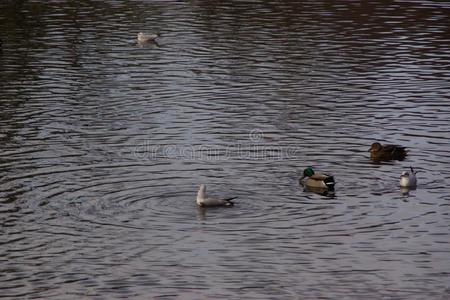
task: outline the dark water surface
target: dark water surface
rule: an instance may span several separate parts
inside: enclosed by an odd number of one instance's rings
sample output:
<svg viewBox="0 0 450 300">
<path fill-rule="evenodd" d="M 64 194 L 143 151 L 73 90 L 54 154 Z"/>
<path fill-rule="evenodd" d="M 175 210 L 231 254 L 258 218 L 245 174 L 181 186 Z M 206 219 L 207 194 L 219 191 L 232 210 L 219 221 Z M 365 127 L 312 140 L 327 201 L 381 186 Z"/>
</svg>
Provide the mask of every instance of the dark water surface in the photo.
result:
<svg viewBox="0 0 450 300">
<path fill-rule="evenodd" d="M 450 292 L 450 4 L 446 1 L 177 1 L 4 1 L 0 2 L 0 157 L 0 299 L 155 299 L 448 299 Z M 297 181 L 304 167 L 310 166 L 333 173 L 337 182 L 335 195 L 326 196 L 304 191 Z M 407 160 L 371 164 L 367 150 L 373 141 L 396 143 L 409 147 Z M 198 210 L 194 201 L 199 183 L 206 183 L 211 194 L 239 196 L 235 208 Z M 417 189 L 402 193 L 398 185 L 399 175 L 411 165 L 420 170 Z M 138 45 L 135 38 L 138 31 L 162 33 L 157 43 Z"/>
</svg>

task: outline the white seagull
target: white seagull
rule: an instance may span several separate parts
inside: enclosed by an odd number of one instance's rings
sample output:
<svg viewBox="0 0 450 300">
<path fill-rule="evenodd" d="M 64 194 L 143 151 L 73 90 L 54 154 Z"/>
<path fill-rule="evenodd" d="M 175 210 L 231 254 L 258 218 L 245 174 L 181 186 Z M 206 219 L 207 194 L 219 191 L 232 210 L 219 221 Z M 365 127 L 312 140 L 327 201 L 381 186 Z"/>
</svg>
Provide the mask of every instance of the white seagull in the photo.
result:
<svg viewBox="0 0 450 300">
<path fill-rule="evenodd" d="M 414 170 L 413 167 L 410 167 L 411 172 L 406 171 L 402 172 L 402 173 L 400 177 L 400 186 L 403 187 L 416 187 L 417 183 L 416 175 L 414 175 L 418 172 Z"/>
<path fill-rule="evenodd" d="M 223 206 L 230 207 L 234 205 L 234 203 L 230 201 L 238 197 L 224 198 L 225 199 L 214 198 L 207 198 L 206 195 L 206 186 L 203 184 L 201 184 L 197 195 L 197 199 L 196 201 L 198 206 L 201 207 L 214 207 Z"/>
<path fill-rule="evenodd" d="M 137 39 L 139 43 L 145 43 L 153 41 L 160 36 L 157 34 L 145 34 L 141 32 L 139 32 L 137 36 Z"/>
</svg>

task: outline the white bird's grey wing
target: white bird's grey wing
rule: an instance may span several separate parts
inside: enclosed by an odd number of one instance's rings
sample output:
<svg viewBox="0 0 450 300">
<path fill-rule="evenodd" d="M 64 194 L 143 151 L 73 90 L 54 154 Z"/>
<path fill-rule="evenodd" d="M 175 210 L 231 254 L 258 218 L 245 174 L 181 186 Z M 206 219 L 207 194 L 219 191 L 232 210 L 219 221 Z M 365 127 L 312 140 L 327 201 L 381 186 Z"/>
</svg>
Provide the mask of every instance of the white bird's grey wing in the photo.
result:
<svg viewBox="0 0 450 300">
<path fill-rule="evenodd" d="M 217 198 L 205 198 L 200 202 L 200 206 L 233 206 L 234 204 L 234 203 L 230 201 L 234 199 L 237 197 L 234 197 L 230 198 L 223 199 Z"/>
<path fill-rule="evenodd" d="M 197 199 L 196 201 L 198 206 L 203 207 L 223 206 L 227 206 L 229 207 L 234 205 L 234 203 L 230 201 L 238 197 L 224 198 L 212 198 L 206 197 L 206 186 L 203 184 L 201 184 L 198 191 L 197 195 Z"/>
</svg>

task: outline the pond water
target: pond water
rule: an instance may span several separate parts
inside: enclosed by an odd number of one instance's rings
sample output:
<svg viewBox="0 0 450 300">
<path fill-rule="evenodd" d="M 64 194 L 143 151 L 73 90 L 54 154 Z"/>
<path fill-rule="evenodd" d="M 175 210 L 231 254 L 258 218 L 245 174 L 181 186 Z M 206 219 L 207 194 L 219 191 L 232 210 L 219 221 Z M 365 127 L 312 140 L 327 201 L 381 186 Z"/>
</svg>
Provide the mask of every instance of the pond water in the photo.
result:
<svg viewBox="0 0 450 300">
<path fill-rule="evenodd" d="M 450 4 L 445 1 L 214 1 L 29 1 L 1 1 L 0 6 L 0 117 L 0 298 L 15 299 L 157 299 L 446 299 L 450 293 L 450 17 Z M 335 194 L 320 194 L 304 190 L 297 181 L 307 166 L 334 174 L 336 185 Z M 410 151 L 404 161 L 370 162 L 368 149 L 374 141 L 404 145 Z M 198 209 L 194 200 L 200 183 L 206 184 L 211 195 L 238 197 L 233 208 Z M 419 170 L 417 190 L 401 191 L 398 176 L 411 165 Z M 155 43 L 138 44 L 135 37 L 139 31 L 161 34 Z"/>
</svg>

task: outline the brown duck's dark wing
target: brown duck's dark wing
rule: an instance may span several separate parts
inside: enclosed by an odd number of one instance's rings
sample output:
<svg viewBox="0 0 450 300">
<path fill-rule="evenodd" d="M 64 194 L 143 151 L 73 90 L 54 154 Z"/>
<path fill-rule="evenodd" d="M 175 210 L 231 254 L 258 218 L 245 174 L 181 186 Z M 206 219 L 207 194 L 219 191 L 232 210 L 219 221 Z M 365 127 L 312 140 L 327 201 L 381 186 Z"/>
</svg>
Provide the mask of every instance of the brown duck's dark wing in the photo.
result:
<svg viewBox="0 0 450 300">
<path fill-rule="evenodd" d="M 382 150 L 378 151 L 371 152 L 371 159 L 375 161 L 381 161 L 398 160 L 402 160 L 406 157 L 407 153 L 406 147 L 401 146 L 397 145 L 383 145 Z"/>
<path fill-rule="evenodd" d="M 396 158 L 404 158 L 407 154 L 406 148 L 402 146 L 394 145 L 390 145 L 390 151 L 389 151 L 392 156 Z"/>
<path fill-rule="evenodd" d="M 406 147 L 401 146 L 397 145 L 384 145 L 382 149 L 382 151 L 394 153 L 395 152 L 406 152 Z"/>
</svg>

